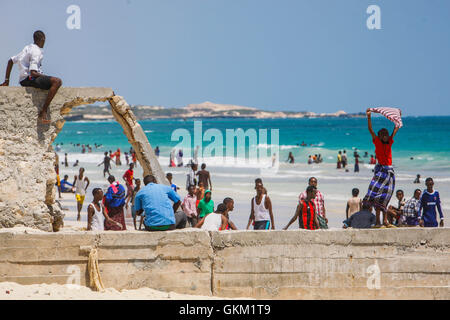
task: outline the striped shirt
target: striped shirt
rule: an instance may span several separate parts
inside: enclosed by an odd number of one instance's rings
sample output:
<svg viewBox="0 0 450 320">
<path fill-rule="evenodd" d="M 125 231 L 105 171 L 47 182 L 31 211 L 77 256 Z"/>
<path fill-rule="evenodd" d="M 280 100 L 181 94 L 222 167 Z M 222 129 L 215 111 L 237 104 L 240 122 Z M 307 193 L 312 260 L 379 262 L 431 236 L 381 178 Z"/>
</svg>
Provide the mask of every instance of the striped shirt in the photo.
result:
<svg viewBox="0 0 450 320">
<path fill-rule="evenodd" d="M 316 229 L 315 220 L 314 218 L 315 206 L 313 201 L 308 201 L 304 200 L 300 202 L 299 206 L 300 204 L 301 210 L 299 216 L 299 228 L 303 229 L 314 230 Z"/>
<path fill-rule="evenodd" d="M 315 206 L 316 212 L 320 216 L 325 218 L 324 195 L 318 190 L 316 190 L 316 196 L 313 200 Z M 306 200 L 307 197 L 306 192 L 306 190 L 299 195 L 299 201 Z"/>
<path fill-rule="evenodd" d="M 384 116 L 391 121 L 394 122 L 395 126 L 400 128 L 403 126 L 401 116 L 401 110 L 397 108 L 383 107 L 377 107 L 375 108 L 369 108 L 369 111 L 377 113 L 379 113 Z"/>
</svg>

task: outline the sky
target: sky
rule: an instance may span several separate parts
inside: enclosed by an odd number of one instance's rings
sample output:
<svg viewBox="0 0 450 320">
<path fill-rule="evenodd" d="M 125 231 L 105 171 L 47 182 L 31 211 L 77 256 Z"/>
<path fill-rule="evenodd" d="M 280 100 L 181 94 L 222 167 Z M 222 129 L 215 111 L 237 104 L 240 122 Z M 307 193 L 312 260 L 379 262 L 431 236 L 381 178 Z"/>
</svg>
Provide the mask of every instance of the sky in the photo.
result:
<svg viewBox="0 0 450 320">
<path fill-rule="evenodd" d="M 33 31 L 40 29 L 46 33 L 43 69 L 44 73 L 62 78 L 64 87 L 110 87 L 130 104 L 159 105 L 167 107 L 178 107 L 206 101 L 255 107 L 267 110 L 329 112 L 364 112 L 367 107 L 380 106 L 400 107 L 404 115 L 450 115 L 450 0 L 277 0 L 39 0 L 0 0 L 0 81 L 2 82 L 8 59 L 32 41 Z M 381 13 L 381 29 L 369 30 L 366 24 L 368 5 L 378 5 Z M 78 5 L 80 9 L 80 29 L 67 29 L 66 22 L 70 15 L 66 11 L 70 5 Z M 16 65 L 12 71 L 11 85 L 18 85 L 18 69 Z"/>
</svg>

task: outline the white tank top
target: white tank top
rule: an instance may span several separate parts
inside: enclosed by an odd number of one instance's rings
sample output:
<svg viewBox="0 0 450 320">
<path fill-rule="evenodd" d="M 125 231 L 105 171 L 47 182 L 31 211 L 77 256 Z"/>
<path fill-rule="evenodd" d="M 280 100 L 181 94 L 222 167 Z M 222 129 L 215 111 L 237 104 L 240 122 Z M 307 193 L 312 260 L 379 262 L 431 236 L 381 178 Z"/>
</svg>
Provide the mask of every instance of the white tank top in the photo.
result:
<svg viewBox="0 0 450 320">
<path fill-rule="evenodd" d="M 100 210 L 97 210 L 95 206 L 91 203 L 88 205 L 91 206 L 94 210 L 94 214 L 92 218 L 92 222 L 91 226 L 92 230 L 104 230 L 104 217 L 102 211 L 101 204 L 100 206 Z"/>
<path fill-rule="evenodd" d="M 84 182 L 85 177 L 83 176 L 84 177 L 80 180 L 79 176 L 77 176 L 77 179 L 75 183 L 76 193 L 77 194 L 81 195 L 85 195 L 85 180 Z"/>
<path fill-rule="evenodd" d="M 265 208 L 265 201 L 266 195 L 263 195 L 261 202 L 259 205 L 256 202 L 256 195 L 253 199 L 254 207 L 254 211 L 255 221 L 263 221 L 270 220 L 270 217 L 269 210 Z"/>
<path fill-rule="evenodd" d="M 220 228 L 222 224 L 222 214 L 214 213 L 209 213 L 205 218 L 205 220 L 202 226 L 202 229 L 212 231 L 218 231 Z"/>
</svg>

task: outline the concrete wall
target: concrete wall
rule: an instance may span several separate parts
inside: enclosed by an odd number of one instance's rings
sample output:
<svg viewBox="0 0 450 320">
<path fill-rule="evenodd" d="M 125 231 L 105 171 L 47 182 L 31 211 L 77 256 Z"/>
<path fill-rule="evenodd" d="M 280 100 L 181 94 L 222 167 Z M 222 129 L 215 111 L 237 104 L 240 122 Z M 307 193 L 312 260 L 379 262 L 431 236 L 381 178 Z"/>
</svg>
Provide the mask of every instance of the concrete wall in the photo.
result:
<svg viewBox="0 0 450 320">
<path fill-rule="evenodd" d="M 86 246 L 97 246 L 99 251 L 99 266 L 105 286 L 118 289 L 148 287 L 160 290 L 191 294 L 212 295 L 223 297 L 247 297 L 277 299 L 450 299 L 450 229 L 404 229 L 313 231 L 244 231 L 208 232 L 190 229 L 181 231 L 150 233 L 145 232 L 59 233 L 39 233 L 27 234 L 5 230 L 0 231 L 0 281 L 12 281 L 24 284 L 39 283 L 67 283 L 73 265 L 80 269 L 81 285 L 88 285 Z M 376 278 L 371 270 L 376 263 L 380 271 L 380 289 L 368 289 L 367 280 Z"/>
</svg>

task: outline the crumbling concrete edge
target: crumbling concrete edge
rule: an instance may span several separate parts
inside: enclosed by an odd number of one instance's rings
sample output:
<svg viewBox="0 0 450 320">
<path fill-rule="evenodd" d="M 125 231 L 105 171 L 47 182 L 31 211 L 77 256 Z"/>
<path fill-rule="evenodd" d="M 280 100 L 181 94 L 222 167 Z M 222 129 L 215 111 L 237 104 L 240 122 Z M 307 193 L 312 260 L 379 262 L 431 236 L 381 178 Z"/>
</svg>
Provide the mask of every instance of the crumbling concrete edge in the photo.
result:
<svg viewBox="0 0 450 320">
<path fill-rule="evenodd" d="M 143 169 L 143 175 L 145 176 L 151 174 L 156 178 L 157 183 L 169 185 L 164 173 L 154 152 L 142 128 L 138 122 L 129 105 L 123 97 L 115 95 L 108 99 L 111 106 L 112 113 L 116 120 L 122 127 L 126 136 L 136 152 L 136 156 Z"/>
</svg>

